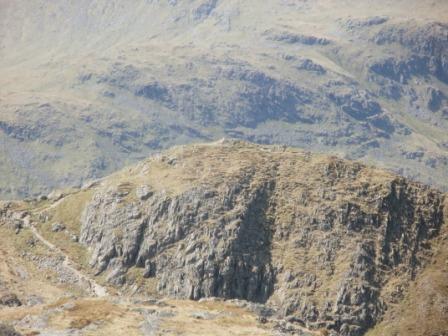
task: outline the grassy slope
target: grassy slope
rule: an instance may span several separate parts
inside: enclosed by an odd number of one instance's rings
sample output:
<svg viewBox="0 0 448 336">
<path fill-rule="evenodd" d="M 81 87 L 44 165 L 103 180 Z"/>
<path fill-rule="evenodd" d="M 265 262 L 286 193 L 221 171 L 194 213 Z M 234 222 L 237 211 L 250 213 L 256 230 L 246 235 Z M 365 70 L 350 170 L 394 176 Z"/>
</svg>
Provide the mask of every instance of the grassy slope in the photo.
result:
<svg viewBox="0 0 448 336">
<path fill-rule="evenodd" d="M 252 1 L 221 1 L 209 17 L 194 19 L 193 9 L 202 2 L 197 1 L 189 5 L 179 3 L 174 8 L 164 3 L 148 7 L 143 0 L 125 6 L 118 1 L 98 1 L 94 4 L 84 1 L 57 5 L 39 2 L 29 3 L 0 1 L 0 22 L 3 33 L 0 37 L 0 106 L 2 110 L 0 120 L 21 127 L 32 128 L 40 122 L 45 132 L 36 139 L 22 140 L 0 133 L 0 141 L 6 145 L 0 149 L 0 155 L 5 158 L 0 165 L 2 176 L 0 195 L 5 198 L 17 197 L 64 185 L 78 184 L 83 179 L 104 175 L 146 156 L 156 148 L 148 144 L 160 142 L 160 147 L 205 140 L 187 132 L 186 127 L 191 127 L 210 140 L 225 135 L 222 125 L 207 128 L 188 119 L 183 111 L 172 111 L 159 104 L 135 96 L 124 88 L 117 89 L 97 79 L 84 83 L 78 79 L 84 75 L 93 74 L 112 76 L 117 66 L 135 68 L 138 73 L 137 83 L 159 81 L 170 86 L 185 84 L 198 85 L 203 91 L 198 104 L 217 103 L 205 100 L 209 95 L 218 100 L 232 99 L 231 92 L 238 91 L 238 81 L 221 81 L 216 86 L 206 89 L 216 67 L 227 67 L 230 60 L 246 68 L 266 74 L 285 83 L 293 83 L 321 92 L 319 85 L 333 77 L 329 75 L 322 78 L 297 69 L 281 58 L 286 55 L 309 58 L 338 75 L 357 80 L 359 89 L 370 88 L 368 82 L 363 82 L 358 71 L 365 59 L 381 56 L 384 51 L 367 45 L 365 39 L 355 39 L 340 27 L 345 19 L 387 15 L 393 23 L 408 19 L 446 21 L 446 1 L 397 1 L 383 0 L 374 2 L 348 0 L 341 3 L 327 0 L 311 2 L 286 2 L 281 6 L 275 1 Z M 402 102 L 394 106 L 384 102 L 390 113 L 415 132 L 407 139 L 393 138 L 377 151 L 368 152 L 365 158 L 395 169 L 406 167 L 426 181 L 433 175 L 433 183 L 445 184 L 445 167 L 430 169 L 422 163 L 402 159 L 398 144 L 411 151 L 419 147 L 433 155 L 446 155 L 446 150 L 439 148 L 440 143 L 448 141 L 442 120 L 440 127 L 430 126 L 410 116 Z M 317 124 L 297 123 L 285 125 L 282 121 L 243 130 L 246 137 L 275 133 L 274 141 L 325 151 L 348 153 L 357 149 L 349 146 L 325 147 L 313 135 L 323 129 L 331 131 L 337 129 L 330 115 L 330 121 Z M 265 36 L 269 30 L 321 36 L 335 41 L 336 48 L 347 51 L 342 60 L 335 56 L 333 47 L 326 49 L 271 42 Z M 119 85 L 131 85 L 134 81 L 117 78 Z M 229 108 L 238 110 L 240 101 L 230 101 Z M 103 92 L 113 90 L 117 98 L 104 97 Z M 326 116 L 325 105 L 313 114 Z M 49 112 L 39 106 L 47 103 L 54 109 Z"/>
</svg>

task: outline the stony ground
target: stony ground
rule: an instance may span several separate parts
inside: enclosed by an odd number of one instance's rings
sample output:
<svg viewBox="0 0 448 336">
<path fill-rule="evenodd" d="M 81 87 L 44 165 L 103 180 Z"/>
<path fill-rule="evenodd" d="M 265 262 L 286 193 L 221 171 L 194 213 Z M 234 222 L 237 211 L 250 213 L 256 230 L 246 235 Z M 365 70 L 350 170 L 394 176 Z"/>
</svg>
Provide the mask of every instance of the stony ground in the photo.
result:
<svg viewBox="0 0 448 336">
<path fill-rule="evenodd" d="M 0 336 L 40 335 L 57 336 L 83 335 L 210 335 L 211 331 L 215 335 L 286 335 L 288 330 L 302 330 L 283 321 L 262 321 L 255 306 L 243 301 L 206 300 L 201 302 L 160 299 L 160 296 L 120 296 L 114 287 L 107 293 L 92 290 L 93 277 L 87 273 L 80 275 L 74 269 L 80 266 L 65 267 L 64 261 L 68 256 L 29 227 L 22 227 L 18 233 L 2 221 L 0 225 Z M 26 209 L 20 206 L 14 210 L 22 211 Z M 58 245 L 63 246 L 64 242 L 59 241 Z"/>
</svg>

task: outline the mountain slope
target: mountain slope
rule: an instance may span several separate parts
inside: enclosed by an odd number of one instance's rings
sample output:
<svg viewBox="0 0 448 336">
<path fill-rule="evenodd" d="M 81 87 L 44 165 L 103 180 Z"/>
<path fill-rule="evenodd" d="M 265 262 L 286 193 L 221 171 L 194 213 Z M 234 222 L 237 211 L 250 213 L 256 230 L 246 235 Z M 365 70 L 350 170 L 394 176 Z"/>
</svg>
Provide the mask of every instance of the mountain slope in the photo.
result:
<svg viewBox="0 0 448 336">
<path fill-rule="evenodd" d="M 0 7 L 0 154 L 3 159 L 0 164 L 0 196 L 7 198 L 35 195 L 61 185 L 80 185 L 83 181 L 108 174 L 151 153 L 178 144 L 208 141 L 226 136 L 267 144 L 277 143 L 333 153 L 390 168 L 401 174 L 447 189 L 447 138 L 448 116 L 447 5 L 446 1 L 370 1 L 254 1 L 193 0 L 189 1 L 134 1 L 132 5 L 123 1 L 2 1 Z"/>
<path fill-rule="evenodd" d="M 443 261 L 446 254 L 446 194 L 382 170 L 371 168 L 358 163 L 279 146 L 259 146 L 243 142 L 224 140 L 220 142 L 203 145 L 179 146 L 82 188 L 28 203 L 28 215 L 21 210 L 6 210 L 4 218 L 22 218 L 63 251 L 90 276 L 120 295 L 146 295 L 198 300 L 211 297 L 246 300 L 262 304 L 262 319 L 267 322 L 287 319 L 291 332 L 305 327 L 315 333 L 319 331 L 336 335 L 391 335 L 412 329 L 414 335 L 426 335 L 428 331 L 446 330 L 446 294 L 444 282 L 448 272 L 448 265 Z M 431 316 L 435 326 L 405 327 L 415 322 L 408 312 L 424 302 L 427 316 Z"/>
</svg>

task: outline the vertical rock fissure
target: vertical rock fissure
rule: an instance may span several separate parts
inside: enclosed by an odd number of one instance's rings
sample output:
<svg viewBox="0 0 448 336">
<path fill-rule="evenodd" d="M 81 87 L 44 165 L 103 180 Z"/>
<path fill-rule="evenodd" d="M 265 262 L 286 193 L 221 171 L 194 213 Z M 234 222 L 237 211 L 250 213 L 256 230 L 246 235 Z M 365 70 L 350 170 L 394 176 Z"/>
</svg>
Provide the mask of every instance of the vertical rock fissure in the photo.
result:
<svg viewBox="0 0 448 336">
<path fill-rule="evenodd" d="M 236 289 L 231 296 L 246 299 L 250 301 L 265 302 L 269 297 L 273 291 L 274 279 L 274 271 L 272 265 L 271 251 L 272 235 L 272 221 L 268 218 L 269 206 L 273 190 L 275 189 L 275 180 L 269 180 L 256 190 L 250 202 L 242 220 L 237 237 L 231 244 L 229 248 L 229 253 L 235 257 L 234 268 L 234 272 L 236 283 Z"/>
</svg>

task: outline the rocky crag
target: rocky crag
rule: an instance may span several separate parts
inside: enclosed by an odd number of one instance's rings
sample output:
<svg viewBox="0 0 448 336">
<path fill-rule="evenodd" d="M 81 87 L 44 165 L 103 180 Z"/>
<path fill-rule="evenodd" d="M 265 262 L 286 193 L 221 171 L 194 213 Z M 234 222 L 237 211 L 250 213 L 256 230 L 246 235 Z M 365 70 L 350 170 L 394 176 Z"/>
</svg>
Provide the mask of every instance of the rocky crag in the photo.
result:
<svg viewBox="0 0 448 336">
<path fill-rule="evenodd" d="M 100 306 L 109 300 L 119 303 L 127 297 L 146 297 L 188 299 L 221 306 L 220 300 L 236 299 L 235 303 L 258 314 L 258 330 L 275 330 L 277 335 L 404 335 L 402 330 L 417 336 L 446 330 L 448 306 L 447 222 L 446 197 L 443 193 L 385 171 L 341 159 L 280 146 L 261 146 L 233 140 L 223 140 L 216 143 L 176 147 L 103 179 L 87 183 L 83 188 L 57 192 L 25 202 L 5 202 L 0 204 L 0 229 L 15 237 L 14 245 L 20 246 L 20 258 L 41 270 L 55 273 L 50 283 L 62 284 L 83 295 L 97 294 L 92 285 L 103 290 Z M 13 294 L 10 289 L 3 297 L 5 302 L 19 302 L 26 309 L 39 293 L 35 288 L 29 289 L 24 285 Z M 422 313 L 414 317 L 414 304 L 425 308 Z M 4 283 L 14 287 L 18 280 L 14 277 Z M 18 320 L 14 325 L 23 327 L 25 322 Z"/>
<path fill-rule="evenodd" d="M 129 274 L 139 268 L 144 281 L 153 281 L 157 292 L 166 296 L 196 300 L 206 297 L 236 298 L 267 304 L 280 316 L 289 318 L 312 329 L 325 329 L 338 335 L 351 336 L 362 335 L 380 321 L 390 306 L 402 301 L 409 285 L 426 265 L 432 254 L 431 243 L 439 234 L 444 222 L 444 195 L 437 191 L 381 170 L 331 157 L 279 147 L 262 147 L 234 141 L 224 141 L 220 143 L 176 148 L 116 174 L 95 184 L 92 199 L 87 202 L 81 217 L 80 240 L 91 252 L 90 265 L 99 274 L 106 274 L 108 282 L 120 287 L 133 284 Z"/>
</svg>

